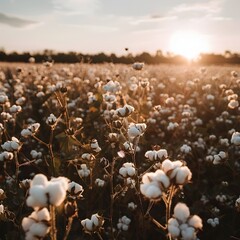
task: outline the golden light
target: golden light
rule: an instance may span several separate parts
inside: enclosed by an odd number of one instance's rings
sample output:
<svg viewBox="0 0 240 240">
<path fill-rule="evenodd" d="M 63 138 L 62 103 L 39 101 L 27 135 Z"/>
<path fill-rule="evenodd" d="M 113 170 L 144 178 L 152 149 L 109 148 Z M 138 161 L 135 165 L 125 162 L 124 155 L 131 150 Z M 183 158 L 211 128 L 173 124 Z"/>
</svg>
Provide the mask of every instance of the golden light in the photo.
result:
<svg viewBox="0 0 240 240">
<path fill-rule="evenodd" d="M 183 56 L 190 60 L 196 59 L 199 55 L 200 53 L 209 51 L 209 47 L 207 39 L 205 36 L 197 32 L 193 31 L 179 31 L 175 33 L 171 36 L 170 43 L 170 51 L 174 53 L 174 54 L 178 54 Z"/>
</svg>

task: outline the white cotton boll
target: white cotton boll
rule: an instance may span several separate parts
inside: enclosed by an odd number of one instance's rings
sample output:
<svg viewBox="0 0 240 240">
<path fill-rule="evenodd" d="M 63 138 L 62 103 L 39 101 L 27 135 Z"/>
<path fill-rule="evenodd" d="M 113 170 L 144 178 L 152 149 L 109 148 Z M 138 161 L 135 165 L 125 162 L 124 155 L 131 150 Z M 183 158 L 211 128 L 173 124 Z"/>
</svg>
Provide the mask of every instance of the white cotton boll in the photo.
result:
<svg viewBox="0 0 240 240">
<path fill-rule="evenodd" d="M 39 223 L 33 223 L 30 228 L 29 230 L 34 236 L 43 237 L 49 232 L 49 227 L 43 223 L 41 222 L 37 222 Z"/>
<path fill-rule="evenodd" d="M 130 138 L 134 138 L 141 135 L 141 132 L 139 131 L 140 130 L 135 127 L 136 126 L 131 126 L 131 124 L 128 130 L 128 135 Z"/>
<path fill-rule="evenodd" d="M 32 224 L 36 222 L 35 220 L 28 217 L 24 217 L 22 221 L 22 227 L 25 232 L 27 232 L 30 228 Z"/>
<path fill-rule="evenodd" d="M 162 164 L 162 168 L 165 173 L 167 173 L 169 171 L 174 169 L 174 163 L 168 159 L 167 159 L 163 161 Z"/>
<path fill-rule="evenodd" d="M 157 156 L 156 151 L 148 151 L 145 153 L 145 157 L 149 159 L 151 161 L 156 160 Z"/>
<path fill-rule="evenodd" d="M 50 182 L 53 183 L 51 182 L 56 182 L 60 184 L 66 192 L 68 188 L 68 185 L 69 179 L 65 177 L 64 177 L 60 176 L 62 177 L 52 178 Z"/>
<path fill-rule="evenodd" d="M 128 176 L 132 177 L 133 176 L 134 176 L 136 172 L 135 168 L 131 167 L 132 168 L 127 168 L 127 172 Z"/>
<path fill-rule="evenodd" d="M 122 218 L 122 222 L 127 225 L 129 225 L 131 223 L 131 219 L 126 216 L 123 216 Z"/>
<path fill-rule="evenodd" d="M 86 219 L 85 226 L 87 230 L 92 231 L 93 229 L 93 223 L 90 219 Z"/>
<path fill-rule="evenodd" d="M 179 227 L 179 223 L 178 222 L 175 218 L 170 218 L 168 221 L 168 225 L 175 226 L 175 227 Z"/>
<path fill-rule="evenodd" d="M 47 208 L 44 208 L 42 209 L 37 212 L 37 215 L 38 221 L 43 221 L 43 220 L 47 221 L 51 221 L 49 220 L 51 219 L 50 214 Z"/>
<path fill-rule="evenodd" d="M 162 193 L 159 187 L 152 183 L 148 183 L 150 184 L 141 184 L 140 186 L 140 190 L 144 196 L 145 195 L 148 199 L 149 198 L 155 199 L 161 196 L 162 194 Z"/>
<path fill-rule="evenodd" d="M 28 129 L 23 129 L 21 132 L 21 136 L 25 137 L 25 138 L 32 135 L 32 132 Z"/>
<path fill-rule="evenodd" d="M 73 181 L 69 183 L 68 186 L 68 192 L 70 192 L 71 194 L 72 190 L 73 188 L 74 190 L 74 194 L 82 193 L 83 191 L 83 187 L 79 184 Z"/>
<path fill-rule="evenodd" d="M 45 187 L 40 185 L 35 185 L 37 186 L 32 186 L 29 191 L 29 196 L 27 200 L 27 205 L 33 207 L 42 207 L 47 205 L 47 196 L 46 194 L 47 192 Z"/>
<path fill-rule="evenodd" d="M 46 188 L 47 193 L 48 191 L 49 197 L 49 201 L 51 205 L 57 206 L 61 205 L 61 204 L 64 200 L 66 196 L 66 191 L 63 187 L 61 183 L 57 182 L 50 182 L 48 186 Z"/>
<path fill-rule="evenodd" d="M 119 174 L 123 176 L 123 177 L 127 177 L 127 169 L 125 167 L 121 167 L 119 170 Z"/>
<path fill-rule="evenodd" d="M 202 229 L 203 225 L 202 223 L 202 219 L 198 216 L 197 215 L 193 215 L 188 221 L 188 223 L 189 225 L 194 227 L 195 228 Z"/>
<path fill-rule="evenodd" d="M 189 209 L 186 204 L 183 203 L 179 203 L 175 206 L 174 211 L 174 217 L 181 221 L 182 222 L 186 222 L 187 219 L 190 215 L 190 213 Z"/>
<path fill-rule="evenodd" d="M 143 175 L 142 180 L 143 183 L 150 183 L 155 176 L 156 175 L 152 172 L 148 173 L 147 173 Z"/>
<path fill-rule="evenodd" d="M 157 155 L 159 159 L 167 158 L 168 156 L 167 150 L 165 149 L 161 149 L 157 151 Z"/>
<path fill-rule="evenodd" d="M 184 184 L 185 182 L 190 180 L 192 176 L 192 174 L 188 167 L 186 166 L 185 166 L 178 168 L 178 170 L 176 176 L 176 183 L 179 184 Z"/>
<path fill-rule="evenodd" d="M 48 182 L 48 180 L 46 176 L 42 174 L 37 174 L 37 176 L 36 174 L 31 182 L 31 186 L 41 185 L 43 186 L 47 186 Z"/>
<path fill-rule="evenodd" d="M 174 238 L 177 238 L 180 234 L 179 224 L 177 220 L 173 218 L 170 218 L 168 222 L 168 231 L 170 235 Z"/>
<path fill-rule="evenodd" d="M 122 230 L 124 231 L 128 231 L 129 227 L 128 225 L 124 224 L 122 226 Z"/>
<path fill-rule="evenodd" d="M 231 143 L 237 146 L 239 146 L 240 144 L 240 133 L 238 132 L 234 132 L 232 135 L 231 139 Z"/>
<path fill-rule="evenodd" d="M 182 239 L 185 240 L 192 240 L 196 239 L 196 235 L 195 230 L 193 227 L 187 227 L 187 228 L 181 231 Z"/>
<path fill-rule="evenodd" d="M 39 238 L 35 236 L 29 231 L 27 233 L 26 231 L 25 240 L 39 240 Z"/>
<path fill-rule="evenodd" d="M 166 174 L 161 170 L 157 170 L 155 173 L 154 181 L 155 180 L 161 183 L 162 183 L 162 184 L 164 188 L 168 188 L 170 185 L 170 180 Z"/>
<path fill-rule="evenodd" d="M 99 224 L 98 214 L 94 214 L 91 216 L 91 220 L 95 226 L 98 226 Z"/>
</svg>

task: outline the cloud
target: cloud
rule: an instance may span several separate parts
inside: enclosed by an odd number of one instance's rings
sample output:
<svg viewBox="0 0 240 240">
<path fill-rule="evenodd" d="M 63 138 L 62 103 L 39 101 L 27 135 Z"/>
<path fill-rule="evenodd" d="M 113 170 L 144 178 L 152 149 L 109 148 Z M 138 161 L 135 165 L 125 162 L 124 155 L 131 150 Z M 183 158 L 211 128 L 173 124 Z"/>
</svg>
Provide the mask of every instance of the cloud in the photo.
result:
<svg viewBox="0 0 240 240">
<path fill-rule="evenodd" d="M 173 8 L 170 12 L 171 14 L 182 13 L 197 12 L 201 12 L 209 14 L 209 13 L 214 14 L 221 12 L 222 8 L 222 3 L 223 5 L 224 0 L 213 0 L 209 1 L 201 3 L 188 4 L 184 3 L 177 6 Z"/>
<path fill-rule="evenodd" d="M 81 14 L 87 15 L 93 13 L 98 9 L 99 5 L 99 1 L 97 0 L 52 0 L 52 3 L 55 10 L 56 11 L 60 13 L 68 15 Z"/>
<path fill-rule="evenodd" d="M 139 18 L 136 20 L 131 21 L 131 24 L 134 25 L 138 25 L 144 23 L 153 23 L 158 22 L 169 21 L 174 20 L 178 17 L 176 16 L 163 16 L 157 15 L 153 15 L 151 16 L 147 16 Z"/>
<path fill-rule="evenodd" d="M 12 27 L 21 28 L 29 27 L 40 23 L 37 22 L 32 20 L 28 20 L 21 18 L 13 16 L 5 15 L 7 14 L 0 13 L 0 23 L 3 24 L 7 25 Z"/>
</svg>

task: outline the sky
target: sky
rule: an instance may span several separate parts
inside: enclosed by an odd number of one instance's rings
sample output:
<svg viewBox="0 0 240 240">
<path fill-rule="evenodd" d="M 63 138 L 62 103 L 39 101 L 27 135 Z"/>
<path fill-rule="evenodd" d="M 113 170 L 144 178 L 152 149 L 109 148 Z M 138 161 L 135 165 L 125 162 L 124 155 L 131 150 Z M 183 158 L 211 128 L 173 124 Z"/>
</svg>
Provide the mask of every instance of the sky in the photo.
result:
<svg viewBox="0 0 240 240">
<path fill-rule="evenodd" d="M 195 31 L 207 41 L 208 45 L 208 52 L 224 53 L 225 49 L 234 52 L 240 52 L 240 16 L 239 12 L 240 6 L 240 0 L 0 0 L 0 48 L 4 48 L 7 51 L 39 51 L 45 49 L 50 49 L 63 52 L 70 51 L 76 51 L 84 53 L 95 53 L 102 52 L 109 53 L 124 54 L 124 50 L 127 46 L 130 52 L 135 53 L 146 51 L 153 53 L 160 49 L 164 52 L 171 51 L 170 43 L 173 36 L 178 32 L 190 31 Z"/>
</svg>

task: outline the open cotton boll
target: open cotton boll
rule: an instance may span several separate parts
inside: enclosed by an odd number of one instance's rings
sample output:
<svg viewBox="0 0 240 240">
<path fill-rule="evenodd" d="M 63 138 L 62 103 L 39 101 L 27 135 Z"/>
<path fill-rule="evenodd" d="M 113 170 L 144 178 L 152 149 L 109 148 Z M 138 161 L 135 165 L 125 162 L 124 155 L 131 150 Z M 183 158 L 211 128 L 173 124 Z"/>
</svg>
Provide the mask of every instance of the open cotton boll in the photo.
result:
<svg viewBox="0 0 240 240">
<path fill-rule="evenodd" d="M 170 184 L 170 181 L 168 177 L 162 170 L 158 169 L 154 174 L 152 180 L 155 181 L 156 181 L 162 184 L 164 186 L 162 187 L 168 188 Z"/>
<path fill-rule="evenodd" d="M 176 174 L 176 183 L 179 184 L 184 184 L 185 182 L 190 180 L 192 176 L 192 174 L 188 167 L 184 166 L 183 167 L 179 167 Z"/>
<path fill-rule="evenodd" d="M 240 133 L 238 132 L 234 132 L 232 135 L 231 139 L 231 143 L 237 146 L 239 146 L 240 144 Z"/>
<path fill-rule="evenodd" d="M 32 224 L 36 222 L 34 219 L 28 217 L 24 217 L 22 221 L 22 227 L 25 232 L 27 232 L 31 226 Z"/>
<path fill-rule="evenodd" d="M 202 229 L 203 225 L 202 223 L 202 219 L 198 216 L 197 215 L 193 215 L 188 221 L 188 223 L 189 225 L 194 227 L 195 228 Z"/>
<path fill-rule="evenodd" d="M 93 223 L 90 219 L 86 219 L 85 226 L 87 230 L 92 231 L 93 229 Z"/>
<path fill-rule="evenodd" d="M 47 205 L 47 200 L 46 189 L 45 187 L 40 185 L 35 185 L 37 186 L 32 186 L 29 191 L 29 197 L 28 197 L 26 202 L 28 206 L 35 208 L 36 207 L 43 207 Z"/>
<path fill-rule="evenodd" d="M 157 157 L 160 159 L 167 158 L 168 156 L 167 150 L 165 149 L 161 149 L 157 151 Z"/>
<path fill-rule="evenodd" d="M 47 208 L 44 208 L 40 210 L 36 213 L 37 215 L 38 221 L 50 221 L 51 217 L 50 218 L 50 214 Z"/>
<path fill-rule="evenodd" d="M 182 238 L 184 240 L 194 240 L 196 239 L 196 235 L 195 230 L 193 227 L 187 227 L 187 228 L 182 230 L 181 232 Z"/>
<path fill-rule="evenodd" d="M 162 164 L 162 168 L 165 173 L 167 173 L 169 171 L 174 169 L 174 165 L 173 162 L 168 159 L 167 159 L 163 161 Z"/>
<path fill-rule="evenodd" d="M 29 230 L 34 236 L 43 237 L 49 232 L 49 227 L 43 223 L 41 222 L 37 222 L 39 223 L 33 223 L 29 229 Z"/>
<path fill-rule="evenodd" d="M 61 205 L 61 204 L 64 200 L 66 196 L 66 191 L 63 187 L 60 180 L 60 182 L 50 182 L 48 186 L 46 188 L 47 193 L 48 191 L 49 197 L 49 201 L 51 205 L 57 206 Z"/>
<path fill-rule="evenodd" d="M 180 234 L 180 229 L 177 227 L 176 226 L 168 225 L 168 231 L 170 235 L 174 238 L 177 238 Z"/>
<path fill-rule="evenodd" d="M 154 179 L 155 175 L 153 172 L 149 172 L 151 173 L 147 173 L 143 175 L 142 180 L 143 183 L 149 183 Z"/>
<path fill-rule="evenodd" d="M 46 176 L 42 174 L 37 174 L 37 176 L 36 174 L 31 182 L 31 186 L 39 185 L 46 186 L 47 186 L 48 182 L 48 180 Z"/>
<path fill-rule="evenodd" d="M 128 231 L 129 227 L 128 225 L 124 224 L 123 224 L 121 228 L 122 228 L 123 231 Z"/>
<path fill-rule="evenodd" d="M 29 231 L 28 231 L 25 236 L 25 240 L 39 240 L 39 238 L 35 236 Z"/>
<path fill-rule="evenodd" d="M 62 187 L 66 190 L 68 189 L 68 185 L 69 179 L 65 177 L 59 176 L 61 177 L 53 178 L 52 178 L 50 182 L 56 182 L 60 183 Z"/>
<path fill-rule="evenodd" d="M 160 189 L 158 185 L 157 187 L 157 183 L 151 182 L 153 183 L 145 184 L 141 184 L 140 186 L 140 190 L 142 194 L 146 196 L 146 197 L 151 199 L 155 199 L 161 196 L 162 194 L 162 193 Z"/>
<path fill-rule="evenodd" d="M 175 206 L 174 211 L 174 217 L 178 219 L 179 220 L 184 223 L 190 215 L 190 213 L 189 209 L 186 204 L 182 203 L 179 203 Z"/>
<path fill-rule="evenodd" d="M 91 220 L 95 226 L 98 226 L 99 224 L 98 214 L 94 214 L 91 216 Z"/>
</svg>

